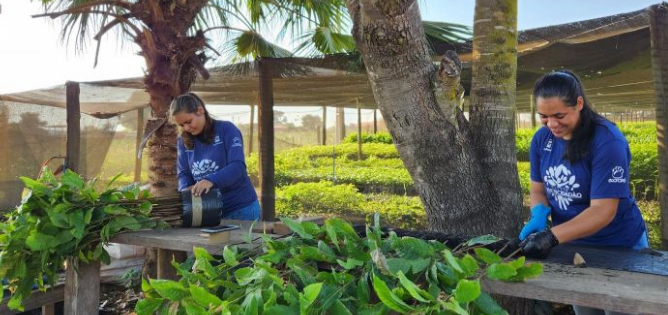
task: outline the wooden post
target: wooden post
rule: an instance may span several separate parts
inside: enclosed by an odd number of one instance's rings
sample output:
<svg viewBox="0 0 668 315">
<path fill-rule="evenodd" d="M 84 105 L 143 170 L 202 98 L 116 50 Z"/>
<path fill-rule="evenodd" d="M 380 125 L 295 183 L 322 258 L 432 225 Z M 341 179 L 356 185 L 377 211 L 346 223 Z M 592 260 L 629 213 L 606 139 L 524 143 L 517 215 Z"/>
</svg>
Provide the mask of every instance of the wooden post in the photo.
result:
<svg viewBox="0 0 668 315">
<path fill-rule="evenodd" d="M 88 264 L 81 263 L 77 258 L 70 258 L 67 265 L 64 304 L 64 314 L 79 315 L 97 314 L 99 309 L 100 281 L 100 262 L 92 262 Z M 66 152 L 67 162 L 66 167 L 75 172 L 80 172 L 80 101 L 79 99 L 80 91 L 79 83 L 69 81 L 66 83 L 67 129 Z"/>
<path fill-rule="evenodd" d="M 327 126 L 327 108 L 326 106 L 322 106 L 322 136 L 321 145 L 326 145 L 327 131 L 326 132 Z"/>
<path fill-rule="evenodd" d="M 274 170 L 274 138 L 273 87 L 271 62 L 271 58 L 257 58 L 259 74 L 259 85 L 260 97 L 258 113 L 259 129 L 259 168 L 260 188 L 261 192 L 260 201 L 262 208 L 262 221 L 275 221 L 275 193 Z"/>
<path fill-rule="evenodd" d="M 341 143 L 345 137 L 346 132 L 345 131 L 345 115 L 344 108 L 342 107 L 337 107 L 336 111 L 337 115 L 337 121 L 336 119 L 337 125 L 336 127 L 337 131 L 337 144 Z"/>
<path fill-rule="evenodd" d="M 665 4 L 659 4 L 649 7 L 650 23 L 651 51 L 652 71 L 656 100 L 655 111 L 657 127 L 657 134 L 659 177 L 659 199 L 661 218 L 661 236 L 662 246 L 664 249 L 668 248 L 668 18 L 668 9 Z"/>
<path fill-rule="evenodd" d="M 83 315 L 98 314 L 99 310 L 100 282 L 100 262 L 92 262 L 86 265 L 75 258 L 70 258 L 67 265 L 64 302 L 64 314 L 75 315 Z"/>
<path fill-rule="evenodd" d="M 135 160 L 134 181 L 140 184 L 141 180 L 142 161 L 141 156 L 142 156 L 139 151 L 140 149 L 140 144 L 142 140 L 143 135 L 144 117 L 144 108 L 137 109 L 137 123 L 136 140 L 135 153 L 136 151 Z"/>
<path fill-rule="evenodd" d="M 377 132 L 377 109 L 374 109 L 373 112 L 373 133 L 376 134 Z"/>
<path fill-rule="evenodd" d="M 534 129 L 536 128 L 536 123 L 537 125 L 536 118 L 536 110 L 535 101 L 533 95 L 534 94 L 530 94 L 530 106 L 531 124 L 531 128 Z"/>
<path fill-rule="evenodd" d="M 67 127 L 66 152 L 66 167 L 75 172 L 80 172 L 80 120 L 81 116 L 80 111 L 80 102 L 79 98 L 80 94 L 80 88 L 78 82 L 67 81 L 66 84 L 66 99 L 67 115 L 66 119 Z"/>
<path fill-rule="evenodd" d="M 157 278 L 160 279 L 178 280 L 179 276 L 177 275 L 176 270 L 171 264 L 172 260 L 180 263 L 184 262 L 187 258 L 187 253 L 183 251 L 170 250 L 157 248 Z"/>
<path fill-rule="evenodd" d="M 361 109 L 358 98 L 357 100 L 356 98 L 357 112 L 357 120 L 358 124 L 357 128 L 358 138 L 358 161 L 362 161 L 362 128 Z"/>
<path fill-rule="evenodd" d="M 252 104 L 251 102 L 250 109 L 250 127 L 248 145 L 248 156 L 250 156 L 252 152 L 253 148 L 254 134 L 255 104 L 257 101 L 257 93 L 255 99 Z"/>
</svg>

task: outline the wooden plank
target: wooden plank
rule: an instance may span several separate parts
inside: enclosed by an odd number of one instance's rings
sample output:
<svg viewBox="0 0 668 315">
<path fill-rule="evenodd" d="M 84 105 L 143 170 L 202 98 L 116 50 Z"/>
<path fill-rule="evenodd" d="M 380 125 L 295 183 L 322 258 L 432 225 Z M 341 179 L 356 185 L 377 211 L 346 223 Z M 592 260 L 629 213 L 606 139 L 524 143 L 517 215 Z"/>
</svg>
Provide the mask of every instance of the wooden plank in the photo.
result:
<svg viewBox="0 0 668 315">
<path fill-rule="evenodd" d="M 639 252 L 618 248 L 607 248 L 589 246 L 573 245 L 569 244 L 555 247 L 546 262 L 572 265 L 574 256 L 577 253 L 583 257 L 588 267 L 593 267 L 601 269 L 608 269 L 652 274 L 659 275 L 668 276 L 668 252 L 656 251 L 657 250 Z"/>
<path fill-rule="evenodd" d="M 26 310 L 36 309 L 45 306 L 49 306 L 53 307 L 53 304 L 63 301 L 64 297 L 64 291 L 65 285 L 61 283 L 52 288 L 49 289 L 45 292 L 38 291 L 34 291 L 31 296 L 27 299 L 23 301 L 24 306 Z M 7 315 L 12 315 L 21 313 L 21 311 L 14 310 L 10 310 L 7 306 L 7 302 L 9 299 L 8 297 L 4 299 L 0 305 L 0 314 Z M 44 309 L 43 307 L 43 315 L 44 313 Z"/>
<path fill-rule="evenodd" d="M 84 264 L 77 259 L 69 258 L 66 273 L 66 277 L 64 302 L 64 313 L 70 315 L 84 315 L 97 314 L 99 310 L 100 284 L 100 262 L 92 262 L 89 264 Z"/>
<path fill-rule="evenodd" d="M 201 233 L 199 228 L 173 228 L 160 231 L 152 230 L 122 233 L 114 237 L 110 242 L 125 244 L 137 245 L 147 247 L 152 247 L 176 251 L 192 251 L 193 247 L 201 247 L 213 254 L 222 254 L 223 247 L 227 244 L 210 244 L 207 239 L 197 235 Z M 250 222 L 248 222 L 239 229 L 231 231 L 230 240 L 228 244 L 246 244 L 244 239 L 248 234 L 248 228 L 250 228 Z M 231 221 L 225 220 L 222 224 L 234 224 L 238 221 Z M 254 228 L 262 228 L 263 226 L 258 223 Z M 256 233 L 255 237 L 260 237 Z"/>
<path fill-rule="evenodd" d="M 644 313 L 653 314 L 665 314 L 668 309 L 668 278 L 661 276 L 592 268 L 583 268 L 553 263 L 544 263 L 544 273 L 538 278 L 522 283 L 514 283 L 483 279 L 482 284 L 483 290 L 487 292 L 511 296 L 536 299 L 567 304 L 572 304 L 597 308 L 632 314 Z"/>
</svg>

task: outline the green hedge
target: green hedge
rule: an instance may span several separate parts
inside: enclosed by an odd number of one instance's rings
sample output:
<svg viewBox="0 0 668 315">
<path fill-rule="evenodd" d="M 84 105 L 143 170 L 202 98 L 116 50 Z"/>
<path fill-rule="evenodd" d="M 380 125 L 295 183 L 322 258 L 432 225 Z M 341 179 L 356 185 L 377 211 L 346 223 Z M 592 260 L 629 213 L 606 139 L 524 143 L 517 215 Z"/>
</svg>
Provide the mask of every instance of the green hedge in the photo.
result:
<svg viewBox="0 0 668 315">
<path fill-rule="evenodd" d="M 318 182 L 324 180 L 363 186 L 371 185 L 375 186 L 382 185 L 389 186 L 385 191 L 397 191 L 396 187 L 408 187 L 402 191 L 412 191 L 411 187 L 413 183 L 393 144 L 373 143 L 364 143 L 363 148 L 363 160 L 358 160 L 356 142 L 333 146 L 307 146 L 284 151 L 275 156 L 275 173 L 277 185 L 286 185 L 301 182 Z M 629 140 L 632 157 L 630 173 L 631 181 L 631 188 L 638 199 L 655 199 L 658 175 L 658 162 L 655 135 L 656 131 L 653 123 L 620 124 L 620 129 L 624 132 Z M 528 194 L 529 180 L 528 152 L 530 140 L 534 132 L 530 129 L 519 129 L 517 133 L 518 167 L 523 193 Z M 257 155 L 253 154 L 247 161 L 249 176 L 257 183 L 258 170 L 257 165 Z"/>
<path fill-rule="evenodd" d="M 394 144 L 390 134 L 384 132 L 372 134 L 364 133 L 363 131 L 362 136 L 362 143 L 373 143 Z M 351 133 L 342 140 L 342 143 L 358 143 L 358 138 L 357 133 Z"/>
<path fill-rule="evenodd" d="M 351 217 L 366 218 L 378 212 L 385 221 L 395 227 L 422 229 L 426 227 L 424 207 L 418 197 L 376 194 L 362 194 L 358 192 L 356 187 L 350 184 L 336 185 L 330 182 L 321 182 L 317 183 L 299 183 L 278 188 L 276 194 L 276 211 L 279 216 L 295 217 L 301 215 L 335 215 L 341 217 Z"/>
</svg>

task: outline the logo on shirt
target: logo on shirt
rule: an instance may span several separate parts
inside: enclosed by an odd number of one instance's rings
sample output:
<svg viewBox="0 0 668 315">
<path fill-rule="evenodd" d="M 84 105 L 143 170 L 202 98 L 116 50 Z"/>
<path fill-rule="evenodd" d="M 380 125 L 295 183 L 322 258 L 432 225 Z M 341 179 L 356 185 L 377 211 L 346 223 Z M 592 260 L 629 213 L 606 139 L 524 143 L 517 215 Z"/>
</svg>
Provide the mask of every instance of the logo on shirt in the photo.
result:
<svg viewBox="0 0 668 315">
<path fill-rule="evenodd" d="M 608 179 L 609 184 L 610 183 L 626 183 L 626 178 L 624 178 L 624 170 L 621 166 L 617 166 L 612 169 L 612 177 Z"/>
<path fill-rule="evenodd" d="M 582 199 L 582 194 L 573 190 L 581 186 L 576 182 L 576 178 L 568 168 L 567 168 L 562 164 L 555 167 L 550 167 L 546 170 L 546 174 L 543 179 L 544 184 L 546 189 L 546 193 L 553 197 L 557 202 L 561 210 L 566 210 L 567 208 L 574 199 Z"/>
<path fill-rule="evenodd" d="M 221 142 L 220 137 L 219 135 L 215 135 L 214 142 L 214 144 L 217 144 Z"/>
<path fill-rule="evenodd" d="M 233 145 L 232 143 L 231 147 L 242 147 L 242 142 L 240 137 L 234 137 L 233 140 Z"/>
<path fill-rule="evenodd" d="M 214 172 L 218 170 L 219 168 L 215 161 L 208 159 L 202 159 L 204 160 L 194 162 L 192 166 L 192 174 L 195 179 L 199 181 L 203 176 Z"/>
<path fill-rule="evenodd" d="M 543 150 L 546 151 L 551 151 L 552 149 L 553 140 L 551 139 L 549 139 L 545 146 Z"/>
</svg>

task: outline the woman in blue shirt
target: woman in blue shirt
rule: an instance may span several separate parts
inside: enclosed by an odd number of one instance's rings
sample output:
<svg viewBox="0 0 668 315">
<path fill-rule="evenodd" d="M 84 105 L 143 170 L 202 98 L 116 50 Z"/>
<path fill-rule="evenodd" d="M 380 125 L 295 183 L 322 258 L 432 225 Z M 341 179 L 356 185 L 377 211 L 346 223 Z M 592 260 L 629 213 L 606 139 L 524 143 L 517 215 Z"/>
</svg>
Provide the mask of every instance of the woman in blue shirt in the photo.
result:
<svg viewBox="0 0 668 315">
<path fill-rule="evenodd" d="M 616 125 L 595 112 L 586 98 L 581 82 L 575 74 L 566 70 L 548 73 L 536 81 L 533 92 L 537 110 L 543 125 L 533 137 L 530 150 L 531 179 L 530 198 L 532 216 L 520 233 L 521 245 L 526 256 L 537 258 L 548 257 L 551 248 L 561 243 L 569 243 L 602 246 L 612 246 L 639 250 L 648 246 L 645 224 L 629 187 L 629 166 L 631 157 L 628 143 Z M 607 311 L 574 306 L 577 315 L 602 314 L 620 314 Z M 553 226 L 547 229 L 547 215 L 551 215 Z"/>
<path fill-rule="evenodd" d="M 174 98 L 169 109 L 173 120 L 179 126 L 180 134 L 177 140 L 177 146 L 178 156 L 177 161 L 178 187 L 179 191 L 190 189 L 193 195 L 200 196 L 214 187 L 219 189 L 223 197 L 222 219 L 251 220 L 258 220 L 260 216 L 260 208 L 256 193 L 247 174 L 243 146 L 242 136 L 238 128 L 230 122 L 211 119 L 203 101 L 195 93 L 187 93 Z"/>
</svg>

